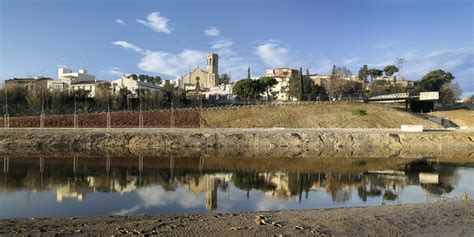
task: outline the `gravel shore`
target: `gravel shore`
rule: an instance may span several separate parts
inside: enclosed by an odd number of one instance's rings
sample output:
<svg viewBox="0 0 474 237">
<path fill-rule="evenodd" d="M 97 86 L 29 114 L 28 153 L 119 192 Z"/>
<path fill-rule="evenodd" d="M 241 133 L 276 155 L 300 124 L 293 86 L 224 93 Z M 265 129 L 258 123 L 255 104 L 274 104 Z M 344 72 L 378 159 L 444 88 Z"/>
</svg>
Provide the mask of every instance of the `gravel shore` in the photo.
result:
<svg viewBox="0 0 474 237">
<path fill-rule="evenodd" d="M 283 235 L 350 236 L 474 236 L 474 200 L 466 201 L 442 201 L 426 204 L 414 204 L 387 206 L 288 211 L 259 212 L 194 214 L 180 215 L 147 216 L 143 215 L 131 216 L 106 216 L 84 217 L 28 219 L 10 219 L 0 220 L 0 235 L 23 235 L 28 234 L 49 236 L 54 235 L 120 235 L 125 234 L 150 235 L 195 236 L 260 236 Z"/>
</svg>

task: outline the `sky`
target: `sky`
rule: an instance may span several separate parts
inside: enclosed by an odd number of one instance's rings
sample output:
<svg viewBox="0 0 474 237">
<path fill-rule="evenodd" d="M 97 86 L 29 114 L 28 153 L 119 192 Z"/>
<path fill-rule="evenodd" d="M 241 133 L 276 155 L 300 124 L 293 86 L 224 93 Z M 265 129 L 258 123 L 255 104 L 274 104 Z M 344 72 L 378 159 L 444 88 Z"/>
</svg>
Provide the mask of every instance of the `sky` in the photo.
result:
<svg viewBox="0 0 474 237">
<path fill-rule="evenodd" d="M 253 0 L 38 0 L 0 0 L 0 81 L 16 77 L 43 76 L 57 78 L 57 67 L 67 67 L 74 70 L 84 68 L 101 80 L 117 79 L 121 74 L 133 73 L 160 76 L 164 79 L 175 79 L 198 66 L 205 69 L 205 55 L 211 52 L 219 53 L 219 73 L 230 73 L 232 80 L 245 78 L 249 66 L 253 76 L 262 76 L 267 68 L 286 67 L 309 69 L 310 73 L 329 74 L 333 65 L 346 66 L 356 75 L 361 66 L 366 64 L 371 68 L 380 68 L 393 63 L 398 58 L 404 58 L 403 76 L 410 80 L 418 80 L 431 70 L 440 69 L 453 73 L 463 92 L 463 96 L 474 94 L 474 0 Z"/>
</svg>

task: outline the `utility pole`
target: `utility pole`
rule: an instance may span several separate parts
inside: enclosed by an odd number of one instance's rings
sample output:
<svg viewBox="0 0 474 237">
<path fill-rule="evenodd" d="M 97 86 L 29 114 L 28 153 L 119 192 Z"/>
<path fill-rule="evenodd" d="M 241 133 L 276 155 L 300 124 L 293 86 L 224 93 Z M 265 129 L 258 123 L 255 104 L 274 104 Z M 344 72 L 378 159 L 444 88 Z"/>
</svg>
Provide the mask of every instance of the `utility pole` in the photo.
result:
<svg viewBox="0 0 474 237">
<path fill-rule="evenodd" d="M 5 98 L 5 110 L 4 121 L 4 125 L 5 129 L 8 129 L 9 127 L 9 122 L 8 105 L 8 87 L 7 87 L 5 82 L 4 81 Z"/>
<path fill-rule="evenodd" d="M 403 66 L 405 62 L 406 62 L 404 58 L 397 58 L 395 62 L 399 70 L 398 74 L 402 81 L 403 79 L 404 81 L 403 70 Z"/>
<path fill-rule="evenodd" d="M 45 114 L 44 113 L 44 98 L 42 95 L 42 105 L 40 119 L 40 129 L 43 129 L 44 127 Z"/>
<path fill-rule="evenodd" d="M 78 128 L 78 123 L 77 108 L 76 96 L 77 96 L 75 93 L 74 98 L 74 114 L 73 118 L 74 122 L 73 120 L 74 126 L 73 124 L 75 130 L 76 129 Z"/>
<path fill-rule="evenodd" d="M 108 93 L 107 109 L 107 129 L 110 129 L 111 127 L 111 122 L 110 107 L 110 90 Z"/>
<path fill-rule="evenodd" d="M 143 128 L 143 120 L 142 105 L 142 99 L 140 91 L 139 91 L 138 95 L 139 93 L 139 127 L 140 129 Z"/>
</svg>

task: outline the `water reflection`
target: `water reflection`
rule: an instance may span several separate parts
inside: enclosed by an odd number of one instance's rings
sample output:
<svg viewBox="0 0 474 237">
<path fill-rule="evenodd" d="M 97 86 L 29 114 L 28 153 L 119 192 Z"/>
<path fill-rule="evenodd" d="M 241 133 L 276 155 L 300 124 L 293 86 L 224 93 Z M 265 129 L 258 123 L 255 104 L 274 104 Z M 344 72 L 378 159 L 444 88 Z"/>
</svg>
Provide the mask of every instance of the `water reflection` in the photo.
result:
<svg viewBox="0 0 474 237">
<path fill-rule="evenodd" d="M 123 214 L 152 214 L 194 212 L 268 210 L 393 204 L 400 203 L 414 203 L 431 201 L 445 195 L 458 196 L 463 192 L 473 197 L 474 191 L 469 183 L 474 179 L 474 168 L 417 161 L 395 169 L 340 173 L 328 171 L 311 173 L 294 171 L 289 172 L 252 170 L 252 163 L 248 168 L 239 170 L 208 168 L 204 157 L 197 157 L 199 165 L 178 165 L 181 158 L 173 157 L 163 158 L 138 156 L 119 160 L 109 157 L 82 158 L 75 156 L 68 158 L 46 158 L 41 156 L 19 158 L 3 157 L 3 174 L 1 178 L 2 186 L 0 190 L 0 218 L 19 217 Z"/>
</svg>

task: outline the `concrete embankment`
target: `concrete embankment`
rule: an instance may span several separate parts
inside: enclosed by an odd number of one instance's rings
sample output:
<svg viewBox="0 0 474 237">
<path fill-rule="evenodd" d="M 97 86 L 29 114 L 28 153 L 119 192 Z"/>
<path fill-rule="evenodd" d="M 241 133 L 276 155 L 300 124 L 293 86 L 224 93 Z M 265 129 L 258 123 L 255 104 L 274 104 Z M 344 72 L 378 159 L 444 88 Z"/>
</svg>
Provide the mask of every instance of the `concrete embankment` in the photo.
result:
<svg viewBox="0 0 474 237">
<path fill-rule="evenodd" d="M 393 129 L 110 129 L 0 129 L 0 149 L 37 148 L 55 148 L 81 150 L 126 148 L 131 150 L 148 149 L 177 149 L 185 147 L 204 149 L 221 148 L 252 151 L 269 152 L 273 150 L 297 150 L 311 156 L 335 155 L 340 156 L 376 156 L 380 157 L 401 156 L 422 156 L 426 157 L 435 156 L 463 156 L 474 157 L 474 132 L 470 130 L 462 132 L 438 131 L 415 133 L 406 133 Z"/>
</svg>

